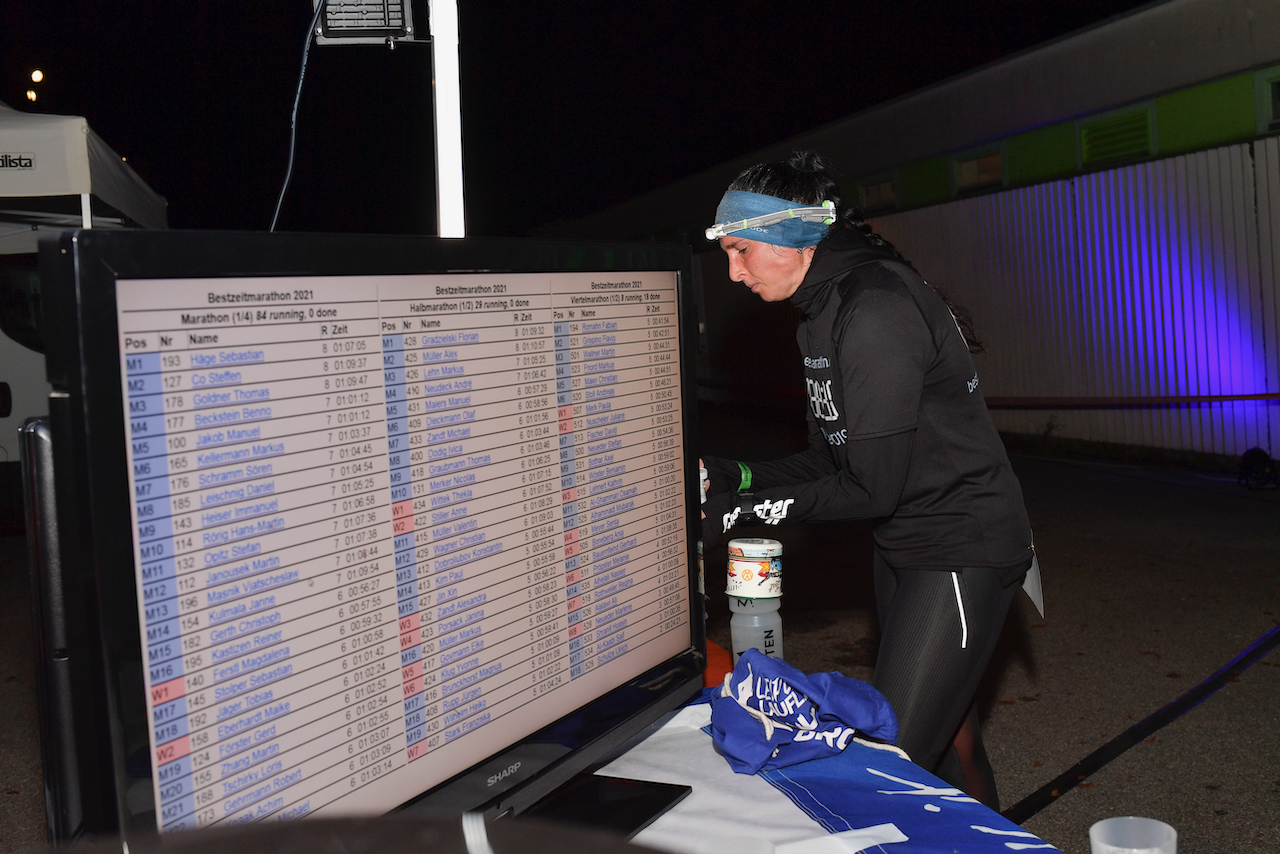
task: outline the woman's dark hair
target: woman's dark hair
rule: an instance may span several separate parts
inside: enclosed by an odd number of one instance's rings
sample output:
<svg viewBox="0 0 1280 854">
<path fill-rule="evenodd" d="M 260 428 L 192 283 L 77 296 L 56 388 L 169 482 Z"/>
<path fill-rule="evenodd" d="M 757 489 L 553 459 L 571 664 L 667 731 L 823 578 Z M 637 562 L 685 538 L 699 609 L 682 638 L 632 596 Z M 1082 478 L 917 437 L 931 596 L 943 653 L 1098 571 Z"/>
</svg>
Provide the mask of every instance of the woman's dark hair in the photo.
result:
<svg viewBox="0 0 1280 854">
<path fill-rule="evenodd" d="M 812 151 L 795 151 L 786 162 L 762 163 L 744 170 L 729 186 L 727 190 L 749 192 L 773 196 L 806 205 L 820 205 L 828 199 L 836 204 L 837 220 L 849 222 L 860 220 L 859 212 L 847 206 L 839 187 L 838 176 L 828 159 Z"/>
<path fill-rule="evenodd" d="M 741 172 L 727 190 L 749 192 L 773 196 L 806 205 L 820 205 L 827 200 L 834 202 L 836 209 L 836 222 L 831 228 L 851 228 L 860 231 L 869 242 L 892 251 L 904 263 L 914 268 L 892 245 L 877 234 L 863 221 L 860 209 L 846 203 L 839 187 L 838 175 L 830 161 L 813 151 L 794 151 L 788 161 L 758 164 Z M 985 351 L 975 332 L 968 312 L 950 299 L 944 291 L 929 283 L 946 304 L 955 319 L 970 352 L 976 354 Z"/>
</svg>

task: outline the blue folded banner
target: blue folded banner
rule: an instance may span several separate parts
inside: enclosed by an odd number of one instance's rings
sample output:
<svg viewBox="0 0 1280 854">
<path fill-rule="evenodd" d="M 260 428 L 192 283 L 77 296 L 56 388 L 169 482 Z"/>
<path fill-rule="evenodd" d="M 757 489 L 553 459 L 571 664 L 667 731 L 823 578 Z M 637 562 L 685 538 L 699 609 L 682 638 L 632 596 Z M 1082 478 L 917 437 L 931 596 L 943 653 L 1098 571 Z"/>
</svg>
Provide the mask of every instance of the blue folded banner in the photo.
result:
<svg viewBox="0 0 1280 854">
<path fill-rule="evenodd" d="M 766 780 L 833 835 L 889 827 L 895 832 L 882 837 L 883 846 L 865 849 L 893 854 L 952 854 L 957 851 L 969 854 L 1005 854 L 1022 851 L 1055 851 L 1059 850 L 1013 823 L 899 755 L 854 742 L 838 755 L 759 773 Z"/>
<path fill-rule="evenodd" d="M 724 755 L 735 772 L 750 774 L 840 753 L 857 733 L 891 742 L 897 737 L 897 721 L 891 706 L 881 693 L 866 683 L 839 673 L 821 673 L 810 676 L 783 661 L 750 649 L 744 652 L 724 686 L 706 690 L 712 705 L 712 733 L 716 748 Z"/>
</svg>

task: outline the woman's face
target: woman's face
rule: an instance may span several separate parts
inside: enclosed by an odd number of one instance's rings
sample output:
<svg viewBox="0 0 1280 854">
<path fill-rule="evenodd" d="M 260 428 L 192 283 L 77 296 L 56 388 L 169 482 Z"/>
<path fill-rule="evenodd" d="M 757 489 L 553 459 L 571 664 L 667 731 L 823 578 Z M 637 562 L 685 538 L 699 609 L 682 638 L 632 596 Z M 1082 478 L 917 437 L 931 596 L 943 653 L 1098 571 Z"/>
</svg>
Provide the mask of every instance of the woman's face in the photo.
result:
<svg viewBox="0 0 1280 854">
<path fill-rule="evenodd" d="M 742 282 L 765 301 L 772 302 L 788 300 L 796 291 L 802 282 L 814 255 L 815 247 L 809 247 L 799 250 L 730 235 L 720 239 L 721 248 L 726 252 L 729 262 L 729 276 L 732 281 Z"/>
</svg>

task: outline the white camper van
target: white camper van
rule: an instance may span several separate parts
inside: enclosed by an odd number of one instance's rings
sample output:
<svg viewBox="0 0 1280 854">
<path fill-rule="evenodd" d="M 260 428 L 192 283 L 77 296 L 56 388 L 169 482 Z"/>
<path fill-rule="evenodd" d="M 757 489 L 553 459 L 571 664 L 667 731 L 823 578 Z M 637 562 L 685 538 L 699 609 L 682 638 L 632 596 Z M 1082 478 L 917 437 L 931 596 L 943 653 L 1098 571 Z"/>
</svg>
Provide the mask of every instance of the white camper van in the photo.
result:
<svg viewBox="0 0 1280 854">
<path fill-rule="evenodd" d="M 40 328 L 39 289 L 36 255 L 39 236 L 68 228 L 167 228 L 167 204 L 89 127 L 85 118 L 20 112 L 0 102 L 0 532 L 13 532 L 21 526 L 19 437 L 18 428 L 29 417 L 47 414 L 50 387 L 46 380 Z"/>
</svg>

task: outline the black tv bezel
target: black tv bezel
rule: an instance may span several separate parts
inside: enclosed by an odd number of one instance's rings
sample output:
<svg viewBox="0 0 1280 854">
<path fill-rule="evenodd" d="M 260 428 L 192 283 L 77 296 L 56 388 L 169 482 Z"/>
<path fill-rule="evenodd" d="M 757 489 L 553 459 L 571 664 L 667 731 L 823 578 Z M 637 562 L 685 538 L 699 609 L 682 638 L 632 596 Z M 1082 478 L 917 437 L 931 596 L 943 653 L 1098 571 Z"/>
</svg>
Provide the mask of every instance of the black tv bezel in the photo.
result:
<svg viewBox="0 0 1280 854">
<path fill-rule="evenodd" d="M 519 813 L 581 772 L 598 765 L 699 689 L 707 656 L 695 551 L 699 526 L 696 461 L 696 318 L 691 296 L 691 252 L 686 245 L 594 243 L 369 235 L 71 230 L 39 244 L 48 377 L 55 391 L 50 400 L 62 569 L 69 628 L 67 655 L 76 696 L 70 699 L 79 753 L 75 765 L 83 812 L 82 825 L 71 835 L 155 832 L 156 828 L 150 762 L 130 512 L 114 283 L 121 279 L 139 279 L 485 273 L 675 271 L 678 290 L 691 643 L 683 652 L 449 780 L 396 806 L 425 814 L 479 809 L 491 814 Z M 563 757 L 548 760 L 543 751 L 528 749 L 567 732 L 573 745 Z M 521 769 L 489 784 L 496 771 L 518 764 Z M 130 806 L 143 798 L 142 781 L 150 811 Z"/>
</svg>

